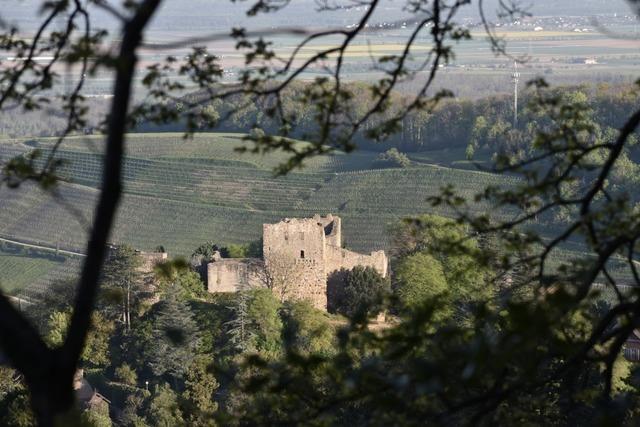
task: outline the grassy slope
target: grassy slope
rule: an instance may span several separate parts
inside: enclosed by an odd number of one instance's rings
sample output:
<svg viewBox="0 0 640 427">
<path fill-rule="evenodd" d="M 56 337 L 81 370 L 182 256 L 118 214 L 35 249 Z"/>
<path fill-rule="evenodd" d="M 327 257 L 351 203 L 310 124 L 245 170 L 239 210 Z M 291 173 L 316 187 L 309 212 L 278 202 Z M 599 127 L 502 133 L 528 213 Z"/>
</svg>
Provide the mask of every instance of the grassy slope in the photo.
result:
<svg viewBox="0 0 640 427">
<path fill-rule="evenodd" d="M 284 177 L 274 177 L 271 170 L 284 159 L 282 153 L 264 156 L 236 153 L 233 148 L 242 143 L 237 135 L 211 134 L 198 136 L 192 141 L 185 141 L 177 134 L 132 135 L 129 139 L 125 178 L 126 193 L 119 213 L 118 222 L 111 240 L 128 242 L 142 249 L 150 249 L 161 243 L 173 254 L 188 255 L 197 245 L 208 240 L 225 243 L 250 241 L 260 237 L 263 223 L 287 217 L 333 212 L 343 217 L 345 241 L 352 248 L 366 251 L 387 247 L 385 228 L 401 216 L 424 212 L 446 212 L 432 209 L 426 198 L 437 193 L 442 186 L 452 182 L 463 194 L 470 197 L 487 185 L 505 182 L 506 178 L 478 172 L 467 171 L 422 163 L 408 169 L 368 170 L 377 153 L 359 152 L 352 155 L 341 154 L 313 159 L 306 168 Z M 69 248 L 82 248 L 86 234 L 72 213 L 55 200 L 35 188 L 6 194 L 6 189 L 0 190 L 0 236 L 13 237 Z M 61 156 L 70 162 L 63 172 L 74 184 L 62 184 L 59 193 L 61 198 L 81 211 L 86 219 L 90 218 L 100 171 L 100 139 L 75 138 L 65 145 Z M 0 146 L 6 155 L 24 150 L 24 146 L 5 143 Z M 47 147 L 49 141 L 29 141 L 29 146 Z"/>
<path fill-rule="evenodd" d="M 53 280 L 70 276 L 76 272 L 80 262 L 76 259 L 61 257 L 49 257 L 26 250 L 22 251 L 0 247 L 0 287 L 3 291 L 14 294 L 28 287 L 32 293 L 47 287 L 48 283 Z"/>
</svg>

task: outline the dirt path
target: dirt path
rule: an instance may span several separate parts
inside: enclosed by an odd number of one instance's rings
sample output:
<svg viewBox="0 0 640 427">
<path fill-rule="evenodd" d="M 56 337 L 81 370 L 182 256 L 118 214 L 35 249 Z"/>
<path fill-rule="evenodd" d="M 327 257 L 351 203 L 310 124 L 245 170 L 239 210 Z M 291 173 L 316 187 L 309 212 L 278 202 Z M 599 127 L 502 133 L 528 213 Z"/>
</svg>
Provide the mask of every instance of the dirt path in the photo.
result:
<svg viewBox="0 0 640 427">
<path fill-rule="evenodd" d="M 59 249 L 54 248 L 56 247 L 52 247 L 37 245 L 29 244 L 4 238 L 0 238 L 0 242 L 5 242 L 16 245 L 32 248 L 50 251 L 68 255 L 75 256 L 85 257 L 87 255 L 77 252 L 70 251 Z"/>
</svg>

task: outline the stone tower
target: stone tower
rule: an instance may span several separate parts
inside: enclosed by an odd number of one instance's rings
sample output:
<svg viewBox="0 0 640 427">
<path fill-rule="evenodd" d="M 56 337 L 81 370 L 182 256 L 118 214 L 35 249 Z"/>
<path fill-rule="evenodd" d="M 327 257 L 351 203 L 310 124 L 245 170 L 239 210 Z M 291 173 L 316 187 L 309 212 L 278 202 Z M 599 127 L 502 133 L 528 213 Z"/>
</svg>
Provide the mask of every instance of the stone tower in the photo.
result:
<svg viewBox="0 0 640 427">
<path fill-rule="evenodd" d="M 334 239 L 340 235 L 340 223 L 336 224 L 330 216 L 324 217 L 317 215 L 310 219 L 287 218 L 277 224 L 263 224 L 263 252 L 265 268 L 275 276 L 290 276 L 280 281 L 284 284 L 287 280 L 287 289 L 275 290 L 286 296 L 286 299 L 308 299 L 314 306 L 325 309 L 327 304 L 326 285 L 326 275 L 324 263 L 327 238 L 327 231 L 333 235 L 329 238 Z"/>
<path fill-rule="evenodd" d="M 281 265 L 284 261 L 290 265 L 295 265 L 297 272 L 291 275 L 299 284 L 291 284 L 291 288 L 286 293 L 288 298 L 309 300 L 318 308 L 327 309 L 327 279 L 333 273 L 343 268 L 350 269 L 358 265 L 374 267 L 384 277 L 387 273 L 387 258 L 383 251 L 379 251 L 366 255 L 353 252 L 342 248 L 342 241 L 341 218 L 330 214 L 325 217 L 317 215 L 311 218 L 303 218 L 285 219 L 277 224 L 263 224 L 263 249 L 265 265 L 268 270 L 277 264 Z"/>
</svg>

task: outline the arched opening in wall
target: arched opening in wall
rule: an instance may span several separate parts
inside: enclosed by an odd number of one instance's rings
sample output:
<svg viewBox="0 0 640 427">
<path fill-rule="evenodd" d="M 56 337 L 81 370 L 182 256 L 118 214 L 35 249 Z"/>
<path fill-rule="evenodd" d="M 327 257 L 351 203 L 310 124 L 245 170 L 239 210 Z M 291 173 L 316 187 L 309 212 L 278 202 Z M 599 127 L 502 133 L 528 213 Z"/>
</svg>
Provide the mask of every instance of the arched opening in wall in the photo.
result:
<svg viewBox="0 0 640 427">
<path fill-rule="evenodd" d="M 300 258 L 303 259 L 305 258 L 305 254 L 304 250 L 301 250 L 300 253 Z"/>
</svg>

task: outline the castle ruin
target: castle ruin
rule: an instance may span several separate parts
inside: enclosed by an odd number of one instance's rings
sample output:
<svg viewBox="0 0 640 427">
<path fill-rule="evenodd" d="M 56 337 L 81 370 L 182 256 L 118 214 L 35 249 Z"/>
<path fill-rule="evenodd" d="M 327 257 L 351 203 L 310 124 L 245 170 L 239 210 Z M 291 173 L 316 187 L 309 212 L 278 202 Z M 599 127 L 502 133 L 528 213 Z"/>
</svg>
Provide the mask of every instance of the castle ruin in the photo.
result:
<svg viewBox="0 0 640 427">
<path fill-rule="evenodd" d="M 207 290 L 212 293 L 225 292 L 235 292 L 243 287 L 268 287 L 282 300 L 308 300 L 317 308 L 327 310 L 328 281 L 342 269 L 350 270 L 356 266 L 371 266 L 386 278 L 388 261 L 384 251 L 376 251 L 369 254 L 361 254 L 342 248 L 341 218 L 330 214 L 326 216 L 315 215 L 311 218 L 287 218 L 275 224 L 263 224 L 263 258 L 225 259 L 216 257 L 207 265 Z M 341 283 L 333 283 L 334 287 Z"/>
</svg>

